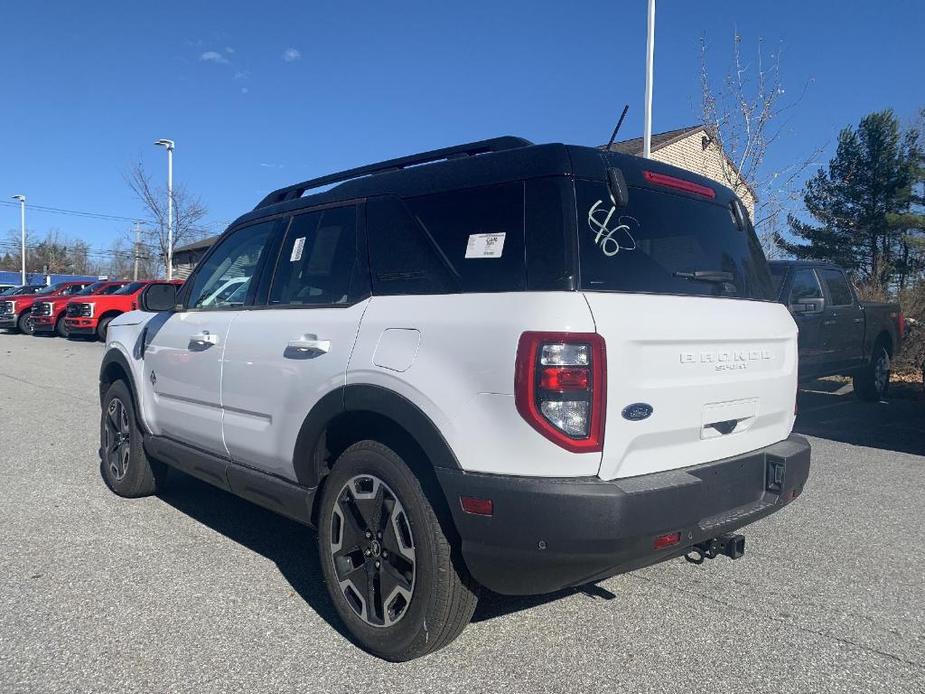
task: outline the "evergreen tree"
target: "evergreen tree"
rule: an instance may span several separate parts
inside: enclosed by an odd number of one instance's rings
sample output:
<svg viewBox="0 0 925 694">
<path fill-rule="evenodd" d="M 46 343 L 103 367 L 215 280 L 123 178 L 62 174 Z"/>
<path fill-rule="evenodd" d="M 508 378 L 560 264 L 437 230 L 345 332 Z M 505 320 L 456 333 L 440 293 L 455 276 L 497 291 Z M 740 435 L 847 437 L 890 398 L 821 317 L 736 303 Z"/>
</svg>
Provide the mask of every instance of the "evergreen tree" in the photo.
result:
<svg viewBox="0 0 925 694">
<path fill-rule="evenodd" d="M 849 127 L 841 131 L 835 156 L 825 169 L 820 169 L 806 184 L 803 198 L 807 211 L 816 223 L 806 223 L 791 215 L 789 219 L 791 231 L 797 240 L 790 241 L 777 237 L 778 244 L 797 258 L 813 258 L 834 262 L 850 270 L 864 283 L 886 290 L 894 283 L 903 263 L 908 264 L 908 251 L 914 245 L 907 231 L 916 224 L 914 187 L 921 162 L 918 134 L 913 128 L 903 131 L 892 109 L 864 116 L 856 129 Z"/>
</svg>

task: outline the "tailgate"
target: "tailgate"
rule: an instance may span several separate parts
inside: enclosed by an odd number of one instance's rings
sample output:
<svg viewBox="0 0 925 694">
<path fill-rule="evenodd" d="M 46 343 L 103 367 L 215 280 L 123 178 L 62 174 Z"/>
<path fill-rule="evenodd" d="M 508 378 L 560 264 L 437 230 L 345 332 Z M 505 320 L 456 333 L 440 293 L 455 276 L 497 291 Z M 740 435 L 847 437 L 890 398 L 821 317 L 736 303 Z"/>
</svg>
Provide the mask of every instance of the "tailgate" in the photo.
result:
<svg viewBox="0 0 925 694">
<path fill-rule="evenodd" d="M 711 297 L 585 292 L 598 332 L 605 338 L 607 355 L 607 413 L 603 456 L 599 475 L 605 479 L 630 477 L 703 463 L 745 453 L 786 439 L 793 427 L 797 374 L 797 328 L 785 306 L 776 303 Z M 633 416 L 648 411 L 643 407 L 631 412 L 624 409 L 639 402 L 651 406 L 651 415 L 638 420 Z"/>
</svg>

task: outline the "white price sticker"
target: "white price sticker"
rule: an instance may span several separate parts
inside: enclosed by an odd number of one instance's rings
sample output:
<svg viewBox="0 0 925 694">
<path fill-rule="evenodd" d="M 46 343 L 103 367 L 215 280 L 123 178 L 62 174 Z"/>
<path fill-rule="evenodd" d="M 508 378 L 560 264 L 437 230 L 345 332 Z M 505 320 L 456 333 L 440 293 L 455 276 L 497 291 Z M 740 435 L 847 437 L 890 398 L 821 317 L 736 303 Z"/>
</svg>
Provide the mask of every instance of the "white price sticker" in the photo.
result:
<svg viewBox="0 0 925 694">
<path fill-rule="evenodd" d="M 506 234 L 505 232 L 492 233 L 474 234 L 469 236 L 465 254 L 465 258 L 501 258 Z"/>
<path fill-rule="evenodd" d="M 295 240 L 291 254 L 290 262 L 295 262 L 300 261 L 302 256 L 305 243 L 306 237 L 300 237 Z"/>
</svg>

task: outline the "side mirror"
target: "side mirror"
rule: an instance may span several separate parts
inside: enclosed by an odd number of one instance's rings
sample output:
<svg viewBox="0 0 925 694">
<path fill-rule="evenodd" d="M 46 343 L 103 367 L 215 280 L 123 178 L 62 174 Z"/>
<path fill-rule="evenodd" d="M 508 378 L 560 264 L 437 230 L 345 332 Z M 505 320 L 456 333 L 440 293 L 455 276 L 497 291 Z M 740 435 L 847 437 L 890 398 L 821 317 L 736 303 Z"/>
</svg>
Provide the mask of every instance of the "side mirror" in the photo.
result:
<svg viewBox="0 0 925 694">
<path fill-rule="evenodd" d="M 805 315 L 818 314 L 823 312 L 826 301 L 822 298 L 804 298 L 790 305 L 790 311 L 795 315 Z"/>
<path fill-rule="evenodd" d="M 141 292 L 140 299 L 140 310 L 148 312 L 157 312 L 174 311 L 177 304 L 179 285 L 171 284 L 150 284 Z"/>
</svg>

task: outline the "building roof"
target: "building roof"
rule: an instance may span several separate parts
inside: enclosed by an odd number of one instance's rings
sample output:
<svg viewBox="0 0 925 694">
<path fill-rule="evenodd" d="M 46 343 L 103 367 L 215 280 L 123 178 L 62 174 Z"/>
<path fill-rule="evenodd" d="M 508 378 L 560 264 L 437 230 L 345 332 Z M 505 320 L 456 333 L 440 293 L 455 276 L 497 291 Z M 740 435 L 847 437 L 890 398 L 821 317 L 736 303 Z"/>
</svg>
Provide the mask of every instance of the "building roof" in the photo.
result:
<svg viewBox="0 0 925 694">
<path fill-rule="evenodd" d="M 706 129 L 704 125 L 695 125 L 651 135 L 651 150 L 655 151 L 681 140 L 690 135 Z M 643 138 L 640 137 L 617 142 L 610 146 L 609 151 L 613 151 L 636 156 L 641 155 L 643 151 Z M 605 145 L 600 148 L 604 149 Z"/>
<path fill-rule="evenodd" d="M 173 252 L 174 254 L 186 252 L 192 252 L 205 250 L 211 247 L 218 238 L 219 235 L 213 235 L 183 246 L 175 248 Z"/>
</svg>

